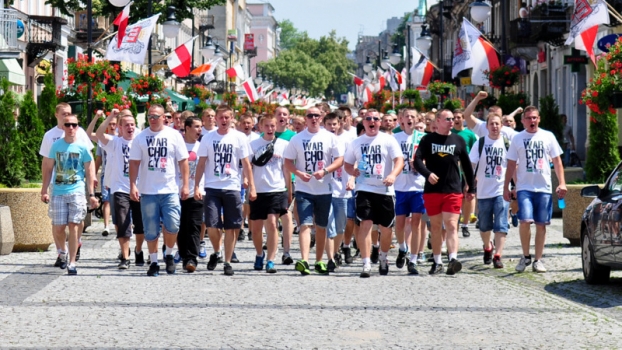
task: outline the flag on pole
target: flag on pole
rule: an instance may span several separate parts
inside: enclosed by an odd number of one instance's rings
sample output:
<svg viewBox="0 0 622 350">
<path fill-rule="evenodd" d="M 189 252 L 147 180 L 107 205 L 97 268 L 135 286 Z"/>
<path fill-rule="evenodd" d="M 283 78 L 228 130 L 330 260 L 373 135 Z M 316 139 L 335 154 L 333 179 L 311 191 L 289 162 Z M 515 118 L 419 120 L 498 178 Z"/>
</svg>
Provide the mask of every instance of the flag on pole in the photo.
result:
<svg viewBox="0 0 622 350">
<path fill-rule="evenodd" d="M 382 69 L 378 68 L 377 71 L 378 83 L 377 87 L 377 91 L 382 91 L 384 88 L 386 84 L 385 72 Z"/>
<path fill-rule="evenodd" d="M 452 72 L 452 78 L 455 78 L 460 71 L 467 69 L 472 68 L 472 85 L 489 85 L 488 77 L 483 71 L 491 71 L 499 67 L 499 59 L 493 46 L 487 41 L 483 37 L 479 30 L 464 17 L 463 22 L 455 48 Z"/>
<path fill-rule="evenodd" d="M 233 79 L 234 78 L 245 79 L 245 76 L 244 71 L 241 65 L 237 64 L 232 67 L 226 70 L 228 77 Z"/>
<path fill-rule="evenodd" d="M 153 30 L 160 15 L 159 13 L 153 16 L 128 26 L 125 32 L 126 35 L 120 46 L 118 46 L 118 40 L 117 36 L 113 37 L 108 46 L 105 58 L 111 61 L 124 61 L 143 65 L 147 51 L 149 41 Z"/>
<path fill-rule="evenodd" d="M 388 64 L 389 69 L 387 77 L 387 79 L 392 90 L 393 91 L 397 91 L 402 83 L 402 79 L 401 75 L 392 65 Z"/>
<path fill-rule="evenodd" d="M 176 48 L 167 59 L 167 64 L 171 71 L 178 77 L 185 77 L 189 75 L 191 69 L 193 46 L 193 42 L 199 36 L 196 36 L 191 39 L 185 43 Z"/>
<path fill-rule="evenodd" d="M 119 14 L 113 22 L 113 24 L 118 26 L 117 39 L 117 48 L 120 48 L 124 38 L 127 26 L 129 22 L 129 17 L 130 7 L 133 2 L 129 2 Z"/>
<path fill-rule="evenodd" d="M 421 55 L 419 61 L 415 63 L 415 64 L 411 70 L 414 76 L 412 85 L 416 86 L 421 86 L 426 87 L 429 83 L 432 77 L 434 71 L 434 67 L 427 57 Z"/>
<path fill-rule="evenodd" d="M 254 84 L 252 78 L 248 78 L 250 79 L 247 79 L 241 84 L 243 88 L 246 93 L 248 98 L 251 103 L 258 99 L 258 94 Z"/>
<path fill-rule="evenodd" d="M 213 73 L 213 72 L 218 64 L 222 61 L 222 60 L 221 56 L 215 60 L 201 65 L 196 68 L 190 72 L 190 74 L 195 75 L 199 75 Z"/>
<path fill-rule="evenodd" d="M 362 94 L 361 100 L 364 104 L 373 100 L 373 96 L 372 92 L 369 87 L 365 87 Z"/>
<path fill-rule="evenodd" d="M 400 84 L 400 91 L 405 91 L 407 86 L 406 78 L 407 76 L 407 71 L 405 66 L 402 70 L 401 75 L 401 80 L 402 80 Z"/>
<path fill-rule="evenodd" d="M 574 11 L 571 20 L 571 24 L 569 34 L 567 39 L 564 45 L 569 45 L 574 40 L 576 49 L 586 51 L 596 66 L 594 50 L 594 44 L 598 30 L 598 25 L 603 24 L 609 24 L 609 14 L 607 4 L 602 0 L 576 0 Z"/>
<path fill-rule="evenodd" d="M 356 76 L 355 74 L 349 72 L 347 73 L 353 77 L 353 82 L 356 86 L 360 86 L 363 85 L 364 81 L 364 80 Z"/>
<path fill-rule="evenodd" d="M 594 44 L 598 30 L 598 25 L 594 25 L 594 26 L 580 33 L 575 39 L 575 49 L 580 50 L 586 51 L 586 52 L 591 59 L 595 66 L 596 64 L 596 60 L 594 50 Z"/>
</svg>

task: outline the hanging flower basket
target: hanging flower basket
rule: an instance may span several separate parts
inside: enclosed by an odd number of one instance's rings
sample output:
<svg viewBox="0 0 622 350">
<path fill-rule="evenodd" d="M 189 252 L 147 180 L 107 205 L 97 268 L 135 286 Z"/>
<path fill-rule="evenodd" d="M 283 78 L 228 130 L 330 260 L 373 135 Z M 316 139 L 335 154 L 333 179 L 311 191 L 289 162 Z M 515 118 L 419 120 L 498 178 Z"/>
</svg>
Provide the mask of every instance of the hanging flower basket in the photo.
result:
<svg viewBox="0 0 622 350">
<path fill-rule="evenodd" d="M 499 89 L 510 87 L 515 85 L 518 83 L 520 76 L 520 69 L 515 66 L 501 65 L 495 69 L 491 71 L 485 70 L 484 72 L 487 76 L 491 87 Z"/>
<path fill-rule="evenodd" d="M 449 95 L 451 93 L 455 93 L 456 91 L 456 86 L 451 83 L 443 82 L 439 80 L 436 80 L 435 82 L 429 83 L 427 88 L 430 93 L 434 95 L 438 95 L 445 96 Z"/>
<path fill-rule="evenodd" d="M 164 82 L 160 78 L 153 74 L 145 76 L 141 76 L 137 78 L 131 79 L 130 87 L 133 92 L 140 96 L 151 95 L 155 93 L 161 93 L 164 89 Z"/>
</svg>

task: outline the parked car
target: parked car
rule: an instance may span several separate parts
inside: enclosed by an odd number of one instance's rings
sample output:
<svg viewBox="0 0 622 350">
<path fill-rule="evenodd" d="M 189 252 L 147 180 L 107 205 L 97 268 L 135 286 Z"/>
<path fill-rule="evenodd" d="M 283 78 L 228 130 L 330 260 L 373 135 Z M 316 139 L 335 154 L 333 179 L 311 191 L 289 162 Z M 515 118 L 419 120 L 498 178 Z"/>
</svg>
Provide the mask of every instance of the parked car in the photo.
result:
<svg viewBox="0 0 622 350">
<path fill-rule="evenodd" d="M 582 271 L 587 284 L 600 284 L 609 282 L 611 270 L 622 270 L 622 234 L 621 227 L 622 213 L 622 161 L 610 175 L 602 189 L 596 185 L 586 187 L 582 189 L 581 196 L 594 199 L 585 210 L 582 218 L 581 231 Z"/>
</svg>

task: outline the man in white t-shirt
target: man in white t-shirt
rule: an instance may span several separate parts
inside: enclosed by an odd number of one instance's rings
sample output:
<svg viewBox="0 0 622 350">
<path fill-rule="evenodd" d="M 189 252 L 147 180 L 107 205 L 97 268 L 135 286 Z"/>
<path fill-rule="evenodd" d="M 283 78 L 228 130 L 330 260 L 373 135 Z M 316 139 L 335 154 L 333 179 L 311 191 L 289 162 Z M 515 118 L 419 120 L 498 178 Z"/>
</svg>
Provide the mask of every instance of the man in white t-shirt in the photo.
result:
<svg viewBox="0 0 622 350">
<path fill-rule="evenodd" d="M 109 171 L 107 177 L 117 228 L 117 237 L 121 251 L 121 260 L 118 266 L 119 269 L 128 269 L 130 265 L 129 257 L 130 241 L 133 232 L 136 238 L 135 255 L 135 265 L 140 266 L 144 265 L 144 255 L 142 251 L 142 247 L 144 240 L 144 233 L 142 219 L 142 214 L 139 202 L 130 200 L 129 161 L 130 152 L 135 135 L 135 120 L 130 110 L 125 109 L 118 114 L 112 112 L 97 129 L 96 136 L 107 156 L 107 167 Z M 110 123 L 119 120 L 122 137 L 111 135 L 107 133 Z M 132 223 L 135 228 L 132 230 Z"/>
<path fill-rule="evenodd" d="M 396 139 L 389 135 L 380 131 L 381 120 L 378 111 L 374 109 L 368 109 L 367 114 L 363 121 L 365 133 L 353 141 L 348 147 L 345 158 L 345 169 L 348 174 L 358 178 L 356 185 L 356 217 L 361 222 L 357 242 L 363 261 L 363 270 L 359 277 L 368 278 L 371 274 L 371 261 L 370 257 L 371 241 L 371 231 L 374 224 L 378 225 L 381 235 L 379 271 L 381 275 L 387 275 L 389 270 L 388 263 L 388 253 L 392 240 L 392 228 L 395 222 L 395 197 L 394 183 L 404 166 L 404 160 L 402 152 Z"/>
<path fill-rule="evenodd" d="M 559 199 L 564 198 L 567 192 L 562 162 L 560 157 L 563 152 L 554 135 L 550 132 L 539 128 L 540 117 L 537 107 L 530 106 L 525 108 L 522 120 L 524 130 L 513 138 L 507 155 L 508 163 L 504 186 L 504 200 L 509 201 L 511 197 L 509 186 L 512 175 L 516 169 L 516 197 L 519 205 L 518 218 L 521 222 L 519 227 L 523 256 L 516 267 L 516 271 L 523 272 L 527 266 L 531 264 L 530 245 L 531 232 L 529 227 L 533 222 L 536 227 L 535 250 L 535 258 L 532 266 L 533 272 L 546 272 L 546 268 L 541 260 L 544 248 L 546 235 L 546 225 L 549 225 L 552 214 L 552 190 L 550 162 L 552 162 L 559 182 L 556 192 Z"/>
<path fill-rule="evenodd" d="M 43 163 L 47 157 L 49 158 L 51 148 L 54 143 L 65 136 L 64 125 L 64 118 L 72 115 L 71 106 L 65 102 L 57 104 L 55 112 L 55 116 L 57 120 L 57 126 L 49 130 L 45 133 L 40 147 L 39 154 L 43 157 L 42 162 L 42 170 L 43 168 Z M 79 126 L 76 135 L 78 143 L 83 143 L 90 152 L 94 146 L 86 132 Z M 55 239 L 55 243 L 58 254 L 54 267 L 59 267 L 61 264 L 62 252 L 66 252 L 67 250 L 65 242 L 62 242 Z M 81 239 L 84 226 L 83 221 L 78 228 L 78 248 L 76 258 L 76 262 L 80 257 Z M 92 161 L 89 166 L 93 166 L 93 173 L 94 171 L 94 164 Z"/>
<path fill-rule="evenodd" d="M 133 142 L 130 152 L 129 172 L 130 182 L 130 199 L 141 203 L 142 218 L 145 237 L 149 251 L 151 263 L 147 272 L 148 276 L 158 276 L 160 268 L 158 261 L 158 242 L 161 226 L 164 233 L 166 273 L 175 274 L 174 254 L 173 249 L 176 242 L 180 224 L 180 192 L 176 179 L 176 164 L 182 176 L 181 200 L 187 199 L 189 194 L 188 181 L 189 176 L 188 155 L 184 140 L 179 132 L 165 125 L 164 108 L 158 104 L 152 104 L 149 109 L 147 115 L 149 126 L 138 135 Z"/>
<path fill-rule="evenodd" d="M 266 227 L 267 237 L 267 254 L 266 273 L 277 273 L 274 262 L 278 246 L 278 234 L 277 223 L 278 219 L 287 213 L 291 198 L 291 174 L 284 169 L 284 152 L 289 142 L 281 138 L 276 138 L 277 119 L 275 115 L 266 115 L 259 120 L 263 131 L 262 137 L 253 141 L 250 145 L 253 153 L 253 172 L 257 194 L 257 200 L 250 202 L 250 214 L 252 238 L 256 251 L 254 270 L 263 270 L 263 262 L 266 256 L 263 250 L 263 241 L 262 228 Z M 272 148 L 272 155 L 264 152 Z"/>
<path fill-rule="evenodd" d="M 216 130 L 215 120 L 216 114 L 216 113 L 212 108 L 208 108 L 204 110 L 203 109 L 201 116 L 203 124 L 201 134 L 203 136 L 207 134 Z"/>
<path fill-rule="evenodd" d="M 467 124 L 467 127 L 479 137 L 484 137 L 489 133 L 485 122 L 477 118 L 473 113 L 479 102 L 488 97 L 488 93 L 484 91 L 480 91 L 473 99 L 469 105 L 465 109 L 463 113 L 463 117 Z M 511 141 L 513 137 L 518 133 L 515 130 L 504 125 L 501 130 L 501 134 Z M 501 117 L 503 116 L 501 108 L 497 106 L 491 106 L 489 109 L 489 113 L 493 113 L 498 115 Z M 517 114 L 521 113 L 523 109 L 519 107 L 509 115 L 513 117 Z"/>
<path fill-rule="evenodd" d="M 210 256 L 207 266 L 208 270 L 214 270 L 217 266 L 220 249 L 221 228 L 225 230 L 225 256 L 224 271 L 225 275 L 230 276 L 234 274 L 231 263 L 238 232 L 242 226 L 242 203 L 240 195 L 241 181 L 239 163 L 242 162 L 243 175 L 248 181 L 249 198 L 252 202 L 256 197 L 255 188 L 249 158 L 251 151 L 246 135 L 230 127 L 233 119 L 233 110 L 225 105 L 218 108 L 216 112 L 217 130 L 202 137 L 198 152 L 199 161 L 197 167 L 197 173 L 204 174 L 205 197 L 199 189 L 200 184 L 195 182 L 194 198 L 198 200 L 204 200 L 205 221 L 214 251 Z"/>
<path fill-rule="evenodd" d="M 315 219 L 316 233 L 316 255 L 315 272 L 322 274 L 329 274 L 328 267 L 322 260 L 326 242 L 326 230 L 332 198 L 332 184 L 330 174 L 342 166 L 343 162 L 344 147 L 339 142 L 335 135 L 321 128 L 322 113 L 318 107 L 310 107 L 306 113 L 306 129 L 292 137 L 284 155 L 286 169 L 295 174 L 296 178 L 295 200 L 296 200 L 300 226 L 299 239 L 302 260 L 297 261 L 295 267 L 302 275 L 310 275 L 310 268 L 308 262 L 310 246 L 310 231 Z"/>
<path fill-rule="evenodd" d="M 483 260 L 486 265 L 493 263 L 495 268 L 504 268 L 501 259 L 509 228 L 508 221 L 508 209 L 509 203 L 503 199 L 503 188 L 507 166 L 507 148 L 510 140 L 500 134 L 502 126 L 502 117 L 491 113 L 487 117 L 488 135 L 481 138 L 473 145 L 469 155 L 477 181 L 477 202 L 479 210 L 479 228 L 484 247 L 484 253 Z M 494 231 L 494 246 L 491 239 L 491 231 Z M 493 248 L 495 253 L 493 258 Z"/>
<path fill-rule="evenodd" d="M 351 133 L 354 137 L 355 139 L 358 135 L 356 133 L 356 126 L 352 126 L 352 112 L 350 108 L 347 106 L 343 105 L 338 108 L 338 111 L 341 111 L 343 114 L 342 123 L 342 128 L 344 132 Z"/>
<path fill-rule="evenodd" d="M 237 130 L 244 134 L 247 137 L 249 144 L 253 141 L 260 138 L 260 135 L 254 132 L 253 131 L 253 117 L 249 112 L 240 116 L 239 121 L 237 126 Z M 246 222 L 249 218 L 250 209 L 248 197 L 248 194 L 245 187 L 246 181 L 243 180 L 242 184 L 241 193 L 241 197 L 243 201 L 243 222 Z M 244 238 L 244 230 L 241 228 L 239 233 L 238 240 L 243 242 Z"/>
</svg>

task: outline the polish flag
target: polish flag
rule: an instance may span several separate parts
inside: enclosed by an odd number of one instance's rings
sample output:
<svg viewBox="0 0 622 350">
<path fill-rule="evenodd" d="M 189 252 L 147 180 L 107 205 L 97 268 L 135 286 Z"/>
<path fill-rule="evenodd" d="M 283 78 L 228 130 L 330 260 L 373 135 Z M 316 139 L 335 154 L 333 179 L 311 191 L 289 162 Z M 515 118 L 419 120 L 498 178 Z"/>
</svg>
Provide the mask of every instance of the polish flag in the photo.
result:
<svg viewBox="0 0 622 350">
<path fill-rule="evenodd" d="M 363 85 L 364 81 L 364 80 L 358 77 L 352 73 L 349 72 L 347 73 L 353 77 L 353 82 L 356 86 L 360 86 Z"/>
<path fill-rule="evenodd" d="M 122 11 L 116 18 L 113 22 L 113 24 L 118 26 L 117 41 L 117 48 L 120 48 L 124 38 L 127 26 L 129 22 L 129 15 L 130 7 L 133 2 L 131 2 L 126 5 Z"/>
<path fill-rule="evenodd" d="M 384 88 L 386 84 L 385 72 L 378 68 L 377 73 L 378 79 L 378 83 L 377 87 L 378 87 L 377 91 L 382 91 Z"/>
<path fill-rule="evenodd" d="M 576 49 L 586 51 L 596 66 L 595 56 L 593 48 L 596 35 L 598 31 L 598 25 L 610 23 L 607 3 L 603 0 L 576 0 L 573 15 L 572 13 L 569 35 L 564 45 L 569 45 L 574 40 Z"/>
<path fill-rule="evenodd" d="M 220 57 L 215 60 L 211 62 L 206 63 L 199 66 L 190 72 L 190 74 L 195 75 L 199 75 L 213 73 L 213 72 L 218 64 L 223 60 Z"/>
<path fill-rule="evenodd" d="M 234 78 L 244 79 L 245 76 L 244 71 L 241 65 L 237 64 L 232 67 L 226 70 L 226 72 L 229 78 L 233 79 Z"/>
<path fill-rule="evenodd" d="M 191 39 L 185 43 L 176 48 L 172 54 L 167 58 L 167 64 L 173 73 L 179 77 L 185 77 L 189 75 L 191 68 L 192 55 L 193 47 L 193 41 L 199 36 L 196 36 Z"/>
<path fill-rule="evenodd" d="M 594 26 L 582 32 L 576 37 L 574 38 L 575 44 L 575 49 L 580 50 L 586 51 L 586 52 L 593 62 L 596 67 L 596 62 L 594 50 L 594 44 L 598 30 L 598 25 L 594 25 Z"/>
<path fill-rule="evenodd" d="M 414 75 L 413 80 L 413 86 L 421 86 L 426 87 L 429 83 L 432 77 L 434 71 L 434 67 L 427 57 L 421 55 L 419 60 L 413 67 L 411 71 Z"/>
<path fill-rule="evenodd" d="M 365 87 L 365 89 L 364 89 L 361 97 L 361 101 L 364 103 L 367 103 L 373 100 L 373 94 L 370 88 L 369 87 Z"/>
<path fill-rule="evenodd" d="M 405 67 L 402 70 L 401 75 L 402 81 L 400 84 L 400 91 L 405 91 L 407 86 L 406 78 L 407 76 L 407 71 Z"/>
<path fill-rule="evenodd" d="M 248 98 L 251 103 L 258 99 L 258 93 L 253 82 L 251 78 L 250 78 L 248 79 L 247 79 L 241 84 L 243 88 L 246 93 Z"/>
</svg>

